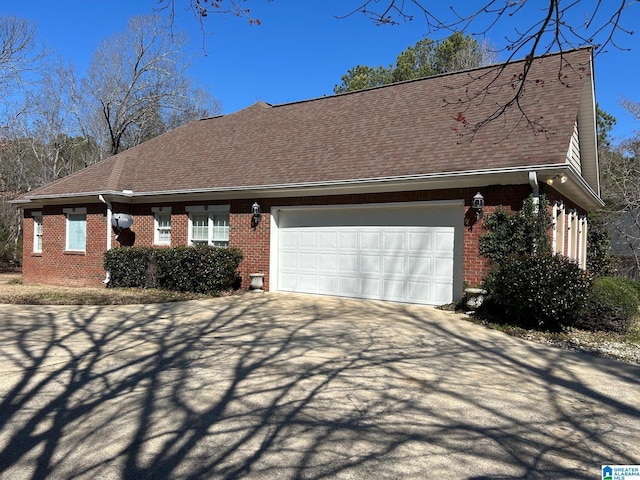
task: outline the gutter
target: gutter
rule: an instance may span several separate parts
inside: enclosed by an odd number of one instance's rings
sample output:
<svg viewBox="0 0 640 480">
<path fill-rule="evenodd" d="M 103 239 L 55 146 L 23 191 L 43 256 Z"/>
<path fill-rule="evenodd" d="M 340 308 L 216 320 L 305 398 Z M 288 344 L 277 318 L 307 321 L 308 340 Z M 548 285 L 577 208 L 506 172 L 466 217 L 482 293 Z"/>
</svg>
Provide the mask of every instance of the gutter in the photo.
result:
<svg viewBox="0 0 640 480">
<path fill-rule="evenodd" d="M 165 202 L 169 196 L 178 195 L 196 201 L 203 201 L 211 199 L 238 199 L 253 198 L 257 195 L 274 197 L 293 196 L 334 195 L 359 193 L 394 192 L 413 189 L 458 188 L 468 186 L 475 187 L 493 185 L 519 184 L 527 182 L 527 175 L 533 189 L 538 181 L 562 172 L 571 173 L 573 194 L 577 196 L 576 203 L 587 210 L 602 207 L 604 204 L 592 187 L 573 166 L 563 162 L 543 165 L 436 173 L 429 174 L 335 180 L 319 182 L 303 182 L 287 184 L 242 185 L 213 188 L 185 189 L 134 192 L 130 190 L 82 192 L 67 194 L 37 195 L 9 202 L 28 208 L 32 208 L 46 201 L 67 202 L 72 199 L 88 200 L 96 195 L 107 195 L 125 203 L 154 202 Z M 532 184 L 530 174 L 536 174 Z"/>
</svg>

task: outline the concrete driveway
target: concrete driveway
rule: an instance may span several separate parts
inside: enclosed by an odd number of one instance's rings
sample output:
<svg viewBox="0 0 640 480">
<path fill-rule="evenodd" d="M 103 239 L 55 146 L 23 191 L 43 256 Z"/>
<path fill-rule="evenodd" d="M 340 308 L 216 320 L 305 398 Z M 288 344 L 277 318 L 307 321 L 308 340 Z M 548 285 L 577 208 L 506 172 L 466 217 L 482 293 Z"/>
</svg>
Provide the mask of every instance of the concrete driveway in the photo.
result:
<svg viewBox="0 0 640 480">
<path fill-rule="evenodd" d="M 640 367 L 530 343 L 461 320 L 458 315 L 427 307 L 312 296 L 272 293 L 173 304 L 113 307 L 58 307 L 1 305 L 0 352 L 0 479 L 320 479 L 401 479 L 600 478 L 601 464 L 640 464 Z"/>
</svg>

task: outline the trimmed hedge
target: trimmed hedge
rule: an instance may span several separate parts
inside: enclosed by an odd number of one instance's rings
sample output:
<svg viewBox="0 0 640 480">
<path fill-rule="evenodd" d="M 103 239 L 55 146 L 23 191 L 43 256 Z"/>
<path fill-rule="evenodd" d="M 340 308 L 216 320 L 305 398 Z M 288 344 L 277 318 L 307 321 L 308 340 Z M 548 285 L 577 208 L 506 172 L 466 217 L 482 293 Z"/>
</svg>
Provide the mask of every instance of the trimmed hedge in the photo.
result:
<svg viewBox="0 0 640 480">
<path fill-rule="evenodd" d="M 196 246 L 194 247 L 179 247 L 168 249 L 156 249 L 157 280 L 160 288 L 182 292 L 209 293 L 215 293 L 232 289 L 237 283 L 237 269 L 243 255 L 239 249 L 204 246 Z"/>
<path fill-rule="evenodd" d="M 143 247 L 119 247 L 108 250 L 105 255 L 104 267 L 106 271 L 111 272 L 111 278 L 108 287 L 152 288 L 156 286 L 152 284 L 148 284 L 147 279 L 147 274 L 149 262 L 153 252 L 153 248 Z"/>
<path fill-rule="evenodd" d="M 485 286 L 491 295 L 487 307 L 501 314 L 507 323 L 529 328 L 552 331 L 558 331 L 574 325 L 578 320 L 589 295 L 591 284 L 590 278 L 580 269 L 576 263 L 564 257 L 548 255 L 513 257 L 495 269 L 486 280 Z"/>
<path fill-rule="evenodd" d="M 627 333 L 634 321 L 640 304 L 639 289 L 640 284 L 632 280 L 618 277 L 603 277 L 595 280 L 583 313 L 581 317 L 574 325 L 578 328 L 593 331 L 609 331 L 623 334 Z"/>
<path fill-rule="evenodd" d="M 110 287 L 156 288 L 173 291 L 215 294 L 238 287 L 237 269 L 242 259 L 242 253 L 239 249 L 204 246 L 159 248 L 139 247 L 120 247 L 109 250 L 105 255 L 104 269 L 111 272 Z"/>
</svg>

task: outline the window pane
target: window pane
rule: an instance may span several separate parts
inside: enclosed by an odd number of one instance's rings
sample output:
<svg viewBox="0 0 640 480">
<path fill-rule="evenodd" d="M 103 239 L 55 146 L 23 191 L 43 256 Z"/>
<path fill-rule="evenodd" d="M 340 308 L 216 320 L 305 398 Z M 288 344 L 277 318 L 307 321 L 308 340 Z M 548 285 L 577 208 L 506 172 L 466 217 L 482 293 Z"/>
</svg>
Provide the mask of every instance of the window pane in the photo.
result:
<svg viewBox="0 0 640 480">
<path fill-rule="evenodd" d="M 67 219 L 67 250 L 73 250 L 84 251 L 86 248 L 86 214 L 68 214 Z"/>
<path fill-rule="evenodd" d="M 206 242 L 208 241 L 208 214 L 193 214 L 192 217 L 192 239 L 194 243 L 198 243 L 203 241 Z"/>
<path fill-rule="evenodd" d="M 229 215 L 213 215 L 213 239 L 214 244 L 218 244 L 218 242 L 228 242 L 229 238 Z"/>
<path fill-rule="evenodd" d="M 42 216 L 33 216 L 34 226 L 34 237 L 33 252 L 42 252 Z"/>
<path fill-rule="evenodd" d="M 157 243 L 162 244 L 171 244 L 171 214 L 156 214 L 157 230 Z"/>
</svg>

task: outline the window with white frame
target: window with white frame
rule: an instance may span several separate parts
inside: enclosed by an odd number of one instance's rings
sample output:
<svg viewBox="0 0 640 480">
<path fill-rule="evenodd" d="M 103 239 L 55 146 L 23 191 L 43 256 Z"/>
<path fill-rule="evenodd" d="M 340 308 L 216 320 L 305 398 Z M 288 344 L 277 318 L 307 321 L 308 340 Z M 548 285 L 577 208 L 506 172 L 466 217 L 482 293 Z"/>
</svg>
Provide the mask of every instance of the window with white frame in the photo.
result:
<svg viewBox="0 0 640 480">
<path fill-rule="evenodd" d="M 66 251 L 86 251 L 87 219 L 86 212 L 86 208 L 73 208 L 69 209 L 62 209 L 66 215 Z"/>
<path fill-rule="evenodd" d="M 155 207 L 151 209 L 154 213 L 154 244 L 159 245 L 171 245 L 171 207 Z"/>
<path fill-rule="evenodd" d="M 33 253 L 42 253 L 43 228 L 42 229 L 43 221 L 42 212 L 32 212 L 33 222 Z"/>
<path fill-rule="evenodd" d="M 186 209 L 189 214 L 189 236 L 188 241 L 190 245 L 209 245 L 223 247 L 229 246 L 229 206 L 210 205 L 208 206 L 189 206 Z"/>
</svg>

